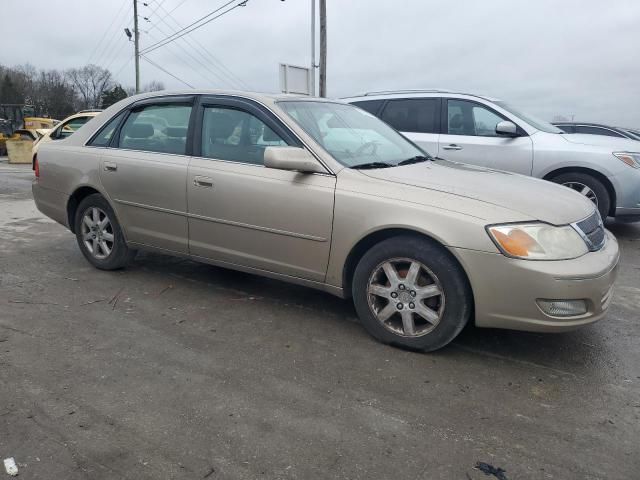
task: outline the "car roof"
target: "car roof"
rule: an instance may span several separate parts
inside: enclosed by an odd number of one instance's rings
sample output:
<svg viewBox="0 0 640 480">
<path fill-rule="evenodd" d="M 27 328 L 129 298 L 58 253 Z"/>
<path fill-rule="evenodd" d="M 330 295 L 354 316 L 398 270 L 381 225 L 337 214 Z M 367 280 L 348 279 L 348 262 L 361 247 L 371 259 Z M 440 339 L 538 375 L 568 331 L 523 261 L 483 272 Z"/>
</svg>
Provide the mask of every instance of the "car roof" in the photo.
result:
<svg viewBox="0 0 640 480">
<path fill-rule="evenodd" d="M 187 90 L 166 90 L 139 94 L 126 98 L 132 102 L 139 100 L 160 97 L 184 95 L 221 95 L 242 97 L 255 100 L 264 103 L 273 103 L 286 100 L 311 101 L 328 102 L 337 102 L 344 103 L 339 100 L 327 98 L 313 97 L 307 95 L 278 93 L 271 93 L 247 91 L 208 89 L 191 89 Z"/>
<path fill-rule="evenodd" d="M 492 102 L 500 101 L 499 99 L 485 95 L 453 90 L 437 88 L 427 88 L 423 89 L 406 89 L 394 90 L 372 91 L 353 96 L 340 98 L 348 102 L 356 100 L 368 100 L 402 98 L 441 97 L 439 96 L 456 96 L 477 98 Z"/>
</svg>

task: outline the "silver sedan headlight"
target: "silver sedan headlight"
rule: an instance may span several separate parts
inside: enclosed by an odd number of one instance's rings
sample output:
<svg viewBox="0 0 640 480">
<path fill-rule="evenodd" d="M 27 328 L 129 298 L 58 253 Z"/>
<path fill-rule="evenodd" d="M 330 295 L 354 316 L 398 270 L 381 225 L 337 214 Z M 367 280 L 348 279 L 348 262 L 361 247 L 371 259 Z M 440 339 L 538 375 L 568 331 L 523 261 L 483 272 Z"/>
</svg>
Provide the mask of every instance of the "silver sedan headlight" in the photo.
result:
<svg viewBox="0 0 640 480">
<path fill-rule="evenodd" d="M 558 226 L 542 223 L 529 223 L 525 224 L 509 224 L 488 226 L 487 231 L 500 251 L 507 256 L 521 259 L 534 260 L 565 260 L 580 257 L 588 252 L 588 247 L 576 230 L 570 226 Z"/>
<path fill-rule="evenodd" d="M 613 152 L 613 155 L 617 158 L 622 161 L 626 164 L 634 168 L 640 169 L 640 153 L 628 152 Z"/>
</svg>

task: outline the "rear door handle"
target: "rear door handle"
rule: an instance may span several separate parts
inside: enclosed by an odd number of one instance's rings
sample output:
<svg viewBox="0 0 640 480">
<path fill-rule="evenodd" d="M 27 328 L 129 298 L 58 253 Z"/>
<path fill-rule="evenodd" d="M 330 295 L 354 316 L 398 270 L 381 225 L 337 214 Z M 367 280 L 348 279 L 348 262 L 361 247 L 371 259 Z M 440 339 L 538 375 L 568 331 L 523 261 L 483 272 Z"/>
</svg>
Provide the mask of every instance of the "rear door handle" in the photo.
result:
<svg viewBox="0 0 640 480">
<path fill-rule="evenodd" d="M 117 171 L 117 165 L 115 162 L 105 161 L 104 164 L 104 170 L 107 171 Z"/>
<path fill-rule="evenodd" d="M 444 151 L 445 150 L 461 150 L 464 148 L 460 146 L 455 144 L 449 144 L 451 145 L 443 146 Z"/>
<path fill-rule="evenodd" d="M 212 188 L 213 186 L 213 182 L 211 178 L 210 177 L 200 176 L 195 176 L 193 182 L 194 186 L 204 187 L 207 188 Z"/>
</svg>

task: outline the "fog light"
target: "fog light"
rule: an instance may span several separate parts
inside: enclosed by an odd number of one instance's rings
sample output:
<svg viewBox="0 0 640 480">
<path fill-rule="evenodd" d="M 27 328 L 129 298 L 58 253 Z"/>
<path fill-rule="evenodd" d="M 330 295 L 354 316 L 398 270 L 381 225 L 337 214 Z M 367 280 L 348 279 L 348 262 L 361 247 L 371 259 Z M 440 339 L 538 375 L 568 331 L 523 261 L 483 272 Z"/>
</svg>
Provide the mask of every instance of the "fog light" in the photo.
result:
<svg viewBox="0 0 640 480">
<path fill-rule="evenodd" d="M 586 314 L 588 310 L 585 300 L 556 300 L 538 299 L 537 303 L 540 309 L 547 315 L 555 317 L 572 317 Z"/>
</svg>

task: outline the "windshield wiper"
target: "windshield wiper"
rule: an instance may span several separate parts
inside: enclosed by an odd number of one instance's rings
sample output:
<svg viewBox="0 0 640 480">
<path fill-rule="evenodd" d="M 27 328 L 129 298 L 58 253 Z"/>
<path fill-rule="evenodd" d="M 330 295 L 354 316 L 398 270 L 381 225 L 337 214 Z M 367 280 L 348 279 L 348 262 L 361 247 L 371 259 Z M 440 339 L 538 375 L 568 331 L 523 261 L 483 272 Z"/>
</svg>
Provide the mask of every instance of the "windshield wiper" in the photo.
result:
<svg viewBox="0 0 640 480">
<path fill-rule="evenodd" d="M 407 165 L 424 162 L 426 161 L 433 160 L 429 157 L 418 155 L 402 161 L 397 164 L 400 166 Z"/>
<path fill-rule="evenodd" d="M 349 168 L 356 169 L 369 169 L 386 168 L 395 166 L 396 165 L 384 162 L 374 161 L 376 162 L 372 162 L 364 163 L 352 166 Z"/>
</svg>

